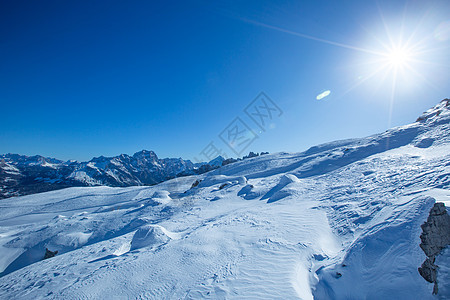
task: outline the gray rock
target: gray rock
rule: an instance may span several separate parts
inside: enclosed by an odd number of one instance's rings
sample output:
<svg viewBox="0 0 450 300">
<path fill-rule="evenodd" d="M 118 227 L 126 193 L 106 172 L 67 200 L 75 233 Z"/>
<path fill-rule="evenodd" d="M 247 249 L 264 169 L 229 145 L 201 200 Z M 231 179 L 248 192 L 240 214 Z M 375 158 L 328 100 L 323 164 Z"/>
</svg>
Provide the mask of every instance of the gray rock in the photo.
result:
<svg viewBox="0 0 450 300">
<path fill-rule="evenodd" d="M 438 292 L 437 271 L 439 266 L 435 265 L 435 258 L 446 246 L 450 244 L 450 216 L 447 212 L 444 204 L 437 202 L 431 209 L 427 221 L 421 225 L 422 233 L 420 237 L 421 241 L 420 247 L 424 252 L 426 254 L 427 258 L 418 269 L 421 276 L 430 283 L 434 283 L 433 294 L 437 294 Z"/>
<path fill-rule="evenodd" d="M 56 256 L 56 253 L 57 255 L 58 251 L 51 251 L 47 248 L 46 247 L 46 251 L 43 259 L 45 260 L 46 259 Z"/>
<path fill-rule="evenodd" d="M 437 282 L 436 281 L 437 277 L 436 270 L 437 272 L 437 267 L 434 263 L 434 260 L 427 258 L 422 264 L 420 268 L 418 269 L 421 276 L 427 281 L 431 283 Z"/>
</svg>

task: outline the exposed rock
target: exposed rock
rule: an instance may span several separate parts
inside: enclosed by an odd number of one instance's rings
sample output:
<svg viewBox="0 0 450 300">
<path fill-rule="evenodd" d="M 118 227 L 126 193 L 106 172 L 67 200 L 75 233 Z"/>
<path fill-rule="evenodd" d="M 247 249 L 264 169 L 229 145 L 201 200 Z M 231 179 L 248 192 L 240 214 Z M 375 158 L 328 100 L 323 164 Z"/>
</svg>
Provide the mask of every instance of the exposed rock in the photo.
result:
<svg viewBox="0 0 450 300">
<path fill-rule="evenodd" d="M 212 170 L 214 170 L 220 167 L 221 166 L 212 166 L 208 164 L 204 164 L 202 165 L 196 169 L 194 169 L 194 172 L 197 174 L 202 174 L 208 172 Z"/>
<path fill-rule="evenodd" d="M 427 281 L 431 283 L 437 282 L 436 281 L 436 275 L 437 267 L 434 263 L 434 259 L 427 258 L 422 264 L 419 270 L 420 275 Z"/>
<path fill-rule="evenodd" d="M 47 247 L 46 250 L 43 260 L 44 258 L 44 260 L 55 256 L 58 252 L 59 251 L 50 251 Z"/>
<path fill-rule="evenodd" d="M 420 237 L 421 241 L 420 247 L 424 252 L 426 254 L 427 258 L 418 269 L 421 276 L 430 283 L 434 283 L 433 294 L 437 294 L 438 292 L 437 271 L 439 267 L 435 263 L 435 258 L 446 246 L 450 244 L 450 216 L 447 212 L 444 204 L 437 202 L 431 209 L 427 221 L 421 225 L 422 233 Z"/>
<path fill-rule="evenodd" d="M 243 156 L 243 159 L 246 159 L 255 157 L 259 156 L 259 153 L 249 152 L 249 154 L 245 156 Z"/>
<path fill-rule="evenodd" d="M 450 104 L 450 99 L 446 98 L 445 97 L 438 105 L 433 108 L 430 109 L 425 112 L 418 118 L 417 118 L 416 122 L 425 122 L 432 121 L 435 119 L 444 112 L 449 110 Z"/>
<path fill-rule="evenodd" d="M 219 190 L 220 190 L 224 188 L 228 185 L 228 183 L 224 183 L 219 186 Z"/>
<path fill-rule="evenodd" d="M 426 222 L 421 226 L 423 231 L 420 237 L 421 238 L 421 242 L 420 246 L 426 255 L 430 257 L 437 255 L 444 248 L 450 243 L 450 217 L 447 213 L 446 209 L 443 203 L 436 203 L 431 210 L 428 218 Z"/>
<path fill-rule="evenodd" d="M 222 167 L 223 166 L 239 161 L 237 159 L 231 158 L 227 158 L 229 159 L 225 159 L 222 163 Z"/>
<path fill-rule="evenodd" d="M 197 187 L 201 181 L 202 180 L 197 180 L 191 185 L 191 189 Z"/>
</svg>

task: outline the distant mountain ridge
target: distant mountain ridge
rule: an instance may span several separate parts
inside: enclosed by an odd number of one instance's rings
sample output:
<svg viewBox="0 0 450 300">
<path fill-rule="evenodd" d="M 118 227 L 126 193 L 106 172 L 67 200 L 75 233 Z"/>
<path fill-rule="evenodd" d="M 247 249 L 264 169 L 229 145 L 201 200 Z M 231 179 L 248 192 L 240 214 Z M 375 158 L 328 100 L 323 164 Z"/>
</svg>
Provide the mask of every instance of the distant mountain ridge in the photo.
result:
<svg viewBox="0 0 450 300">
<path fill-rule="evenodd" d="M 154 151 L 143 150 L 131 156 L 126 154 L 112 157 L 96 157 L 87 162 L 79 162 L 71 160 L 65 162 L 57 159 L 40 156 L 28 156 L 16 154 L 6 154 L 0 155 L 0 199 L 13 196 L 18 196 L 76 186 L 90 186 L 103 185 L 119 187 L 138 185 L 151 185 L 179 176 L 198 174 L 203 170 L 208 170 L 219 167 L 215 158 L 214 165 L 209 168 L 207 163 L 193 163 L 189 160 L 185 160 L 181 158 L 159 158 Z"/>
</svg>

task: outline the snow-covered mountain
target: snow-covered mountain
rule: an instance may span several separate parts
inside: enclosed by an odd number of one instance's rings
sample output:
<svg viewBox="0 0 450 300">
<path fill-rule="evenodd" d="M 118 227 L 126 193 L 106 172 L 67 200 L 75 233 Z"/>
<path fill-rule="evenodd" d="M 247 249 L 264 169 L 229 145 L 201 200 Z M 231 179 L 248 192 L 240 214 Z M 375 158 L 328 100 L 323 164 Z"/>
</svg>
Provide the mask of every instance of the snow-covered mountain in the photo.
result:
<svg viewBox="0 0 450 300">
<path fill-rule="evenodd" d="M 208 169 L 208 163 L 199 163 L 195 164 L 190 161 L 179 158 L 167 158 L 161 159 L 152 151 L 143 150 L 131 156 L 124 154 L 113 157 L 100 156 L 87 162 L 65 161 L 39 156 L 27 156 L 15 154 L 0 155 L 0 199 L 13 196 L 18 196 L 76 186 L 95 186 L 104 185 L 116 187 L 151 185 L 182 175 L 192 175 L 200 172 L 204 169 L 209 170 L 219 167 L 224 158 L 219 157 L 212 161 L 213 165 Z"/>
<path fill-rule="evenodd" d="M 433 258 L 438 286 L 438 295 L 432 295 L 433 285 L 420 276 L 418 269 L 427 258 L 419 243 L 427 242 L 424 223 L 435 225 L 434 219 L 447 214 L 442 206 L 434 207 L 435 201 L 450 205 L 450 101 L 446 99 L 422 115 L 416 122 L 364 138 L 333 142 L 313 147 L 303 153 L 284 153 L 268 154 L 235 162 L 204 174 L 175 178 L 153 186 L 129 187 L 77 187 L 33 195 L 4 199 L 0 203 L 0 299 L 200 299 L 394 299 L 450 299 L 450 248 L 444 244 Z M 18 167 L 5 161 L 2 167 L 13 177 Z M 110 159 L 93 161 L 93 169 L 113 163 Z M 450 228 L 444 227 L 440 229 L 444 237 L 432 235 L 442 243 L 450 232 Z M 144 163 L 154 160 L 152 155 L 144 154 L 135 160 Z M 51 252 L 58 251 L 56 256 L 43 260 L 47 249 Z M 137 161 L 133 166 L 140 172 Z"/>
<path fill-rule="evenodd" d="M 123 154 L 119 156 L 110 158 L 101 156 L 86 163 L 82 163 L 75 167 L 71 174 L 68 177 L 77 181 L 92 185 L 124 186 L 156 184 L 165 180 L 176 177 L 178 173 L 194 170 L 194 165 L 191 161 L 178 158 L 171 158 L 159 159 L 153 151 L 142 150 L 136 153 L 132 156 L 125 155 Z"/>
</svg>

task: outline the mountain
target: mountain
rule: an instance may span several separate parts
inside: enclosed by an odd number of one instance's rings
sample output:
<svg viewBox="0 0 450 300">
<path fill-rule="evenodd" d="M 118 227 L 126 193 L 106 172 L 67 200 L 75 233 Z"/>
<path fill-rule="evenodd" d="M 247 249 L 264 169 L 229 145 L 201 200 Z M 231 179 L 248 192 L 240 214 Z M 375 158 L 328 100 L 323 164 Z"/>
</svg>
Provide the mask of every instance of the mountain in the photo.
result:
<svg viewBox="0 0 450 300">
<path fill-rule="evenodd" d="M 175 178 L 152 186 L 130 187 L 78 187 L 7 199 L 0 201 L 0 298 L 9 299 L 99 299 L 120 298 L 165 299 L 314 299 L 450 299 L 450 260 L 448 208 L 450 203 L 450 101 L 446 99 L 419 117 L 416 122 L 364 138 L 332 142 L 313 147 L 302 153 L 279 153 L 262 155 L 241 160 L 203 174 Z M 5 162 L 4 169 L 14 176 L 17 167 Z M 144 155 L 151 162 L 151 155 Z"/>
<path fill-rule="evenodd" d="M 88 162 L 79 164 L 72 171 L 68 178 L 90 185 L 124 186 L 141 185 L 149 185 L 158 183 L 168 179 L 176 177 L 179 173 L 194 170 L 194 165 L 191 161 L 178 158 L 171 158 L 159 159 L 153 151 L 142 150 L 130 156 L 124 154 L 111 158 L 102 156 L 95 158 Z"/>
<path fill-rule="evenodd" d="M 113 157 L 106 157 L 102 156 L 94 158 L 88 162 L 65 161 L 39 156 L 27 156 L 15 154 L 0 155 L 0 199 L 12 196 L 18 196 L 76 186 L 93 186 L 104 185 L 116 187 L 150 185 L 155 184 L 182 174 L 195 174 L 197 168 L 204 164 L 194 164 L 190 161 L 179 158 L 169 158 L 159 159 L 153 151 L 142 150 L 131 156 L 124 154 Z"/>
<path fill-rule="evenodd" d="M 217 157 L 209 162 L 208 161 L 208 165 L 212 166 L 213 167 L 218 167 L 222 166 L 223 161 L 226 159 L 221 156 L 219 156 Z"/>
</svg>

